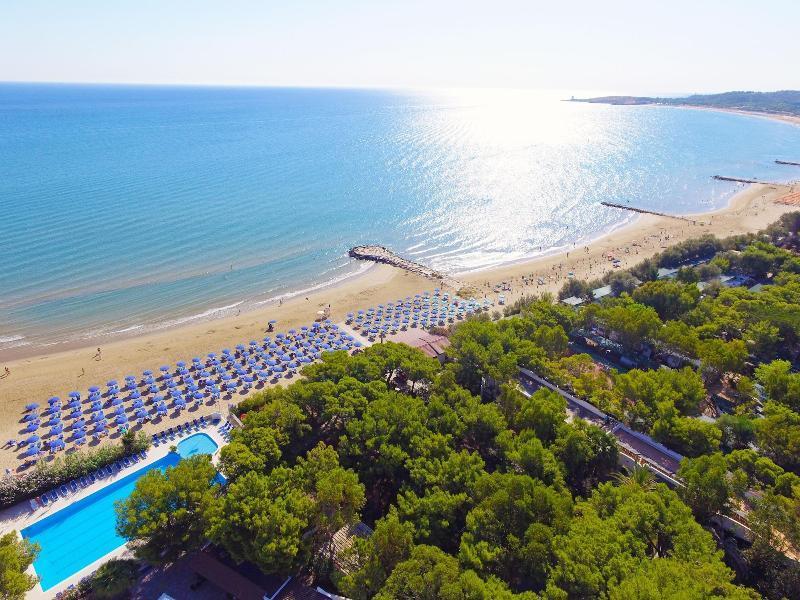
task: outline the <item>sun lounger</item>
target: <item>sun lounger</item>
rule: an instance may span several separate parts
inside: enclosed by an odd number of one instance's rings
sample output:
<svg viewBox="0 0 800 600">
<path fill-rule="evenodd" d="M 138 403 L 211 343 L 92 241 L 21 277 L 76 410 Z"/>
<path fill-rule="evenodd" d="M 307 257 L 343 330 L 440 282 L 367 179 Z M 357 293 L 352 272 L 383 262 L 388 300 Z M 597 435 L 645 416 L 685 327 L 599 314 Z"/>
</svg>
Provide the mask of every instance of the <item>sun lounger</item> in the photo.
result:
<svg viewBox="0 0 800 600">
<path fill-rule="evenodd" d="M 95 483 L 97 480 L 94 474 L 92 473 L 91 472 L 88 476 L 88 481 L 91 483 Z"/>
<path fill-rule="evenodd" d="M 125 457 L 121 459 L 122 464 L 127 468 L 128 467 L 132 464 L 129 462 L 127 457 Z"/>
<path fill-rule="evenodd" d="M 49 502 L 46 493 L 40 496 L 39 501 L 42 505 L 43 506 L 47 506 Z"/>
<path fill-rule="evenodd" d="M 70 491 L 72 491 L 74 493 L 78 491 L 78 486 L 74 480 L 73 480 L 68 483 L 68 484 Z"/>
<path fill-rule="evenodd" d="M 87 487 L 89 485 L 89 481 L 87 480 L 85 476 L 83 476 L 79 478 L 79 482 L 81 486 L 81 487 Z"/>
<path fill-rule="evenodd" d="M 49 493 L 49 498 L 51 503 L 55 502 L 58 498 L 58 496 L 55 490 L 51 490 Z"/>
<path fill-rule="evenodd" d="M 67 497 L 68 493 L 68 491 L 65 485 L 61 485 L 59 489 L 58 490 L 59 495 L 63 497 Z"/>
<path fill-rule="evenodd" d="M 147 458 L 147 454 L 146 451 L 141 451 L 140 454 L 141 459 L 144 460 Z"/>
<path fill-rule="evenodd" d="M 158 445 L 159 443 L 158 435 L 154 434 L 152 436 L 152 441 L 154 445 Z"/>
</svg>

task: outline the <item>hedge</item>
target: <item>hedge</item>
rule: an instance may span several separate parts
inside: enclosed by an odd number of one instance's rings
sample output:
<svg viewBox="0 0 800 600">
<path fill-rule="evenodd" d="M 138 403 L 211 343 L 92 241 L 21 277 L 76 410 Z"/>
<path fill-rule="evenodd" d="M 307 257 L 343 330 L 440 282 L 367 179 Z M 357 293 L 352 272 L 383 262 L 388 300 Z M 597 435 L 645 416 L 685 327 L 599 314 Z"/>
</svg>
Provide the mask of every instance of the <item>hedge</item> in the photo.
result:
<svg viewBox="0 0 800 600">
<path fill-rule="evenodd" d="M 54 489 L 67 482 L 89 474 L 128 455 L 146 450 L 150 444 L 150 438 L 143 432 L 135 433 L 130 431 L 123 435 L 120 443 L 91 450 L 70 453 L 49 462 L 39 462 L 31 472 L 20 477 L 8 477 L 0 480 L 0 508 L 11 506 L 19 502 L 40 496 L 44 492 Z"/>
</svg>

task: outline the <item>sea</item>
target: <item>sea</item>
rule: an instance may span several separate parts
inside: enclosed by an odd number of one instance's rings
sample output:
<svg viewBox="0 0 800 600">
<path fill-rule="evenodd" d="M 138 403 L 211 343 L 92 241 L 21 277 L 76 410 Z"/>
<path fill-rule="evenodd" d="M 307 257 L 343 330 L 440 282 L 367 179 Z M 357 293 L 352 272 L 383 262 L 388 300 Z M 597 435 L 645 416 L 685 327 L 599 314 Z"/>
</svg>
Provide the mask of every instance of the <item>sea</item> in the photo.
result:
<svg viewBox="0 0 800 600">
<path fill-rule="evenodd" d="M 350 246 L 378 242 L 412 259 L 449 273 L 483 269 L 591 240 L 624 223 L 631 215 L 599 205 L 605 200 L 671 213 L 694 213 L 724 206 L 738 186 L 710 179 L 713 173 L 783 182 L 800 178 L 800 168 L 774 164 L 774 159 L 800 160 L 800 127 L 768 119 L 721 112 L 650 106 L 612 106 L 565 102 L 568 93 L 501 90 L 408 90 L 127 86 L 47 84 L 0 84 L 0 351 L 46 348 L 57 343 L 102 340 L 221 316 L 344 280 L 366 267 L 347 258 Z"/>
</svg>

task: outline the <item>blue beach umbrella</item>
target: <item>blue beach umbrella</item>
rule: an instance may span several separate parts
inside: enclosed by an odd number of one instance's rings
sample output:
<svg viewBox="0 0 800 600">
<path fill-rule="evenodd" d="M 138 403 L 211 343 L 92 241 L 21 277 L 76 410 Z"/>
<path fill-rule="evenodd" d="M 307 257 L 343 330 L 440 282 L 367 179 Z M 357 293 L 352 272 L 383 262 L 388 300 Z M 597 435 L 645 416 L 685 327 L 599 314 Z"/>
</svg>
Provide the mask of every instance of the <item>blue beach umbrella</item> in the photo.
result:
<svg viewBox="0 0 800 600">
<path fill-rule="evenodd" d="M 61 424 L 57 424 L 50 429 L 50 435 L 57 435 L 63 432 L 63 427 Z"/>
<path fill-rule="evenodd" d="M 141 408 L 143 407 L 143 403 L 140 399 L 136 399 L 133 403 L 132 406 L 135 408 Z"/>
<path fill-rule="evenodd" d="M 37 420 L 39 418 L 37 414 L 35 413 L 28 413 L 23 416 L 23 422 L 28 422 Z"/>
<path fill-rule="evenodd" d="M 119 406 L 123 404 L 123 400 L 119 398 L 114 398 L 112 401 L 112 405 L 115 406 Z"/>
<path fill-rule="evenodd" d="M 37 447 L 29 447 L 22 455 L 27 457 L 30 456 L 38 455 L 40 451 L 41 450 Z"/>
<path fill-rule="evenodd" d="M 128 423 L 128 418 L 123 415 L 118 415 L 115 419 L 116 424 L 121 425 Z"/>
<path fill-rule="evenodd" d="M 38 403 L 30 403 L 25 405 L 26 410 L 31 411 L 38 409 L 39 405 Z"/>
<path fill-rule="evenodd" d="M 67 408 L 74 410 L 80 409 L 81 405 L 79 401 L 74 400 L 67 404 Z"/>
</svg>

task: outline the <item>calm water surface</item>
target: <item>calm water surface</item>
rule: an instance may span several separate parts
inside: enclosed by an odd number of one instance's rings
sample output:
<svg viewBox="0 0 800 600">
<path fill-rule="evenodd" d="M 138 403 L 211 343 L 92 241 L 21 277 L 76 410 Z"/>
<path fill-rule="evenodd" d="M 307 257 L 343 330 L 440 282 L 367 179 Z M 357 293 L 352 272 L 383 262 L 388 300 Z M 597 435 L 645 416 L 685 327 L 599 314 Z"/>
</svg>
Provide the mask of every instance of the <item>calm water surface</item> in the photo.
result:
<svg viewBox="0 0 800 600">
<path fill-rule="evenodd" d="M 2 84 L 0 88 L 0 250 L 0 349 L 96 337 L 123 331 L 147 330 L 231 311 L 348 276 L 361 267 L 347 259 L 346 249 L 358 243 L 381 243 L 445 271 L 456 272 L 515 260 L 596 236 L 620 224 L 626 215 L 599 205 L 600 200 L 620 201 L 667 212 L 696 212 L 722 206 L 736 188 L 709 179 L 715 173 L 782 180 L 800 177 L 797 168 L 774 165 L 774 158 L 800 159 L 800 127 L 740 115 L 657 107 L 617 107 L 560 102 L 557 95 L 499 91 L 457 94 L 362 90 L 143 87 Z"/>
</svg>

